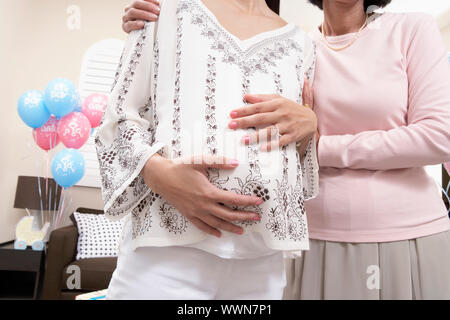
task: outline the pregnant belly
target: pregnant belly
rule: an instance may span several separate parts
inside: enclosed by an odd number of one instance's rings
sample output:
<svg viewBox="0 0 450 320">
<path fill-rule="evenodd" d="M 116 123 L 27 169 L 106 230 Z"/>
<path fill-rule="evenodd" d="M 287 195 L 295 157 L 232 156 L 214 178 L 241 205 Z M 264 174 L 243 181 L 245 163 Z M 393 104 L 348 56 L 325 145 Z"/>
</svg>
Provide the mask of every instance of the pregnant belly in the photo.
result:
<svg viewBox="0 0 450 320">
<path fill-rule="evenodd" d="M 242 209 L 254 211 L 260 214 L 269 214 L 271 209 L 283 202 L 288 203 L 288 195 L 286 191 L 292 192 L 295 188 L 297 173 L 295 146 L 289 146 L 284 150 L 273 150 L 269 152 L 260 151 L 258 146 L 249 147 L 243 144 L 240 139 L 243 135 L 243 133 L 227 133 L 235 136 L 226 140 L 229 144 L 220 150 L 224 151 L 223 155 L 228 158 L 238 160 L 239 164 L 237 168 L 230 170 L 222 170 L 212 169 L 208 170 L 208 177 L 210 182 L 221 189 L 244 195 L 250 195 L 259 197 L 264 201 L 262 205 L 258 206 L 244 208 L 234 207 L 232 209 Z M 287 199 L 280 199 L 285 196 Z"/>
</svg>

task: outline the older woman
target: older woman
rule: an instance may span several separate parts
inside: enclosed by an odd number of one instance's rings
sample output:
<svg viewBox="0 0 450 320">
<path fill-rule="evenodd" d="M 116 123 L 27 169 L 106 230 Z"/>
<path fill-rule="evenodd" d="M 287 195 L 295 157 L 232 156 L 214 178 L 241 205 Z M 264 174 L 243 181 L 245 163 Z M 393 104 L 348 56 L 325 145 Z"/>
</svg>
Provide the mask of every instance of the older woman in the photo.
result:
<svg viewBox="0 0 450 320">
<path fill-rule="evenodd" d="M 371 5 L 382 7 L 391 1 L 335 0 L 313 0 L 314 4 L 324 10 L 324 23 L 311 33 L 318 45 L 317 66 L 315 79 L 314 108 L 319 120 L 318 154 L 320 167 L 320 192 L 317 198 L 307 203 L 311 248 L 301 259 L 289 263 L 288 287 L 285 292 L 286 298 L 321 299 L 450 299 L 450 222 L 442 200 L 432 179 L 426 174 L 424 166 L 445 162 L 450 159 L 450 72 L 444 45 L 438 29 L 432 18 L 424 14 L 367 13 Z M 238 128 L 257 125 L 277 110 L 269 101 L 242 109 L 236 108 L 234 121 L 238 123 Z M 281 125 L 284 120 L 272 117 L 272 121 Z M 126 17 L 124 27 L 129 23 Z"/>
</svg>

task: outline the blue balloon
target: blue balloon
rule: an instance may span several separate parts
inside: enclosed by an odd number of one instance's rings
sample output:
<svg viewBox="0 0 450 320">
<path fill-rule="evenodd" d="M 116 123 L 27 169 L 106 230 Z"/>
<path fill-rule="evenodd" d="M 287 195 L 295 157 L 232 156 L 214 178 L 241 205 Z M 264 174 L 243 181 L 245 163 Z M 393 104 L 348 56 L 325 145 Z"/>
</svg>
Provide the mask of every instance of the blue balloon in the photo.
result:
<svg viewBox="0 0 450 320">
<path fill-rule="evenodd" d="M 28 91 L 21 95 L 18 101 L 18 112 L 20 117 L 25 124 L 33 128 L 39 128 L 47 122 L 51 116 L 44 103 L 44 95 L 41 91 L 37 90 Z"/>
<path fill-rule="evenodd" d="M 58 78 L 51 81 L 47 86 L 45 92 L 45 104 L 48 110 L 57 117 L 62 117 L 74 111 L 78 107 L 79 103 L 79 96 L 76 89 L 74 84 L 70 80 L 62 78 Z"/>
<path fill-rule="evenodd" d="M 61 186 L 65 188 L 71 187 L 81 180 L 84 174 L 85 170 L 85 164 L 84 159 L 81 153 L 74 149 L 63 149 L 55 155 L 52 161 L 51 170 L 54 178 L 57 183 Z"/>
</svg>

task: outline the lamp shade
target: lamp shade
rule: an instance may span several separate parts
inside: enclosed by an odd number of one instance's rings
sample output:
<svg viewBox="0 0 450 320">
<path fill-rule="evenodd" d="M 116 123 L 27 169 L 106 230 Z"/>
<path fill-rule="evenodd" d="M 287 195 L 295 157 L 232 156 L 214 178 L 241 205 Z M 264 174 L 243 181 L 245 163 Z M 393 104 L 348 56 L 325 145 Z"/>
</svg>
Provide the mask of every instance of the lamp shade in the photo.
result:
<svg viewBox="0 0 450 320">
<path fill-rule="evenodd" d="M 37 210 L 58 210 L 59 208 L 61 197 L 61 192 L 62 188 L 51 178 L 36 177 L 30 176 L 19 176 L 18 179 L 15 197 L 14 208 Z M 38 190 L 40 185 L 40 191 Z M 41 204 L 41 199 L 42 201 L 42 207 Z"/>
</svg>

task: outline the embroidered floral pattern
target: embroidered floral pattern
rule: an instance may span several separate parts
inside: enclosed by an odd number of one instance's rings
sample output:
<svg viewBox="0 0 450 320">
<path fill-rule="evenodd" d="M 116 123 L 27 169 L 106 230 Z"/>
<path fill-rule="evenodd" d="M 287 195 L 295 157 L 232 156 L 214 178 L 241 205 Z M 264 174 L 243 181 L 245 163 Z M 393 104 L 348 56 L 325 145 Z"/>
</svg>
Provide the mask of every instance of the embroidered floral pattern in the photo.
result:
<svg viewBox="0 0 450 320">
<path fill-rule="evenodd" d="M 297 168 L 297 179 L 295 188 L 289 184 L 289 160 L 287 152 L 287 146 L 281 147 L 282 159 L 282 177 L 281 181 L 276 178 L 276 188 L 274 189 L 276 206 L 271 208 L 268 215 L 269 219 L 266 226 L 274 235 L 277 239 L 282 240 L 288 238 L 295 241 L 304 241 L 307 237 L 307 233 L 305 220 L 303 216 L 305 212 L 304 205 L 304 201 L 302 191 L 302 186 L 300 162 L 296 152 Z M 281 75 L 274 73 L 273 77 L 277 93 L 281 95 L 283 91 L 281 80 Z M 296 69 L 300 70 L 301 68 Z"/>
<path fill-rule="evenodd" d="M 188 226 L 188 222 L 186 218 L 179 213 L 173 206 L 165 202 L 160 206 L 160 210 L 159 212 L 161 221 L 159 226 L 166 229 L 171 233 L 180 234 L 186 232 Z"/>
<path fill-rule="evenodd" d="M 156 131 L 158 127 L 159 123 L 159 121 L 157 111 L 157 101 L 156 103 L 157 97 L 158 85 L 159 63 L 159 42 L 157 39 L 154 44 L 153 68 L 154 72 L 153 79 L 153 96 L 152 115 L 153 125 L 151 126 L 152 132 L 151 131 L 152 137 L 152 142 L 153 144 L 156 140 Z"/>
<path fill-rule="evenodd" d="M 148 147 L 150 142 L 148 136 L 148 132 L 138 125 L 130 123 L 126 121 L 121 121 L 118 125 L 118 130 L 115 138 L 111 144 L 107 146 L 103 144 L 98 137 L 95 139 L 103 189 L 103 195 L 105 204 L 112 198 L 116 185 L 121 185 L 135 173 L 129 169 L 137 167 L 141 158 L 146 154 L 146 148 L 141 144 L 137 142 L 140 141 Z M 122 194 L 118 196 L 108 211 L 108 214 L 119 216 L 124 210 L 128 210 L 134 206 L 134 202 L 129 199 L 138 199 L 144 196 L 148 190 L 141 176 L 137 176 Z M 123 170 L 116 170 L 121 167 Z"/>
<path fill-rule="evenodd" d="M 238 194 L 243 195 L 253 195 L 261 197 L 265 201 L 269 201 L 270 197 L 269 191 L 266 186 L 270 183 L 270 180 L 265 179 L 259 174 L 255 174 L 251 169 L 249 173 L 244 179 L 238 177 L 234 177 L 239 187 L 230 188 L 231 190 Z M 243 207 L 233 206 L 232 209 L 235 210 L 246 210 L 251 211 L 257 213 L 261 218 L 263 213 L 261 206 L 255 206 Z M 238 223 L 247 226 L 254 225 L 260 223 L 260 221 L 243 221 Z"/>
<path fill-rule="evenodd" d="M 138 39 L 126 70 L 124 74 L 123 82 L 117 98 L 116 111 L 119 115 L 124 113 L 123 112 L 122 106 L 125 100 L 125 97 L 128 93 L 128 89 L 132 83 L 134 74 L 137 67 L 140 61 L 140 58 L 146 42 L 148 24 L 145 24 L 144 28 L 140 31 Z"/>
<path fill-rule="evenodd" d="M 160 195 L 150 190 L 150 193 L 144 198 L 141 201 L 132 211 L 132 238 L 134 239 L 143 235 L 151 229 L 152 225 L 152 218 L 151 211 L 153 203 L 161 199 Z M 156 96 L 158 79 L 159 59 L 159 49 L 158 42 L 157 39 L 154 43 L 153 54 L 153 68 L 154 72 L 153 79 L 153 97 L 151 94 L 147 103 L 139 109 L 139 115 L 143 118 L 148 118 L 148 113 L 151 112 L 152 125 L 149 126 L 148 131 L 151 137 L 151 144 L 154 144 L 156 140 L 156 131 L 159 123 L 156 111 Z M 145 193 L 148 188 L 143 179 L 137 178 L 129 185 L 133 192 L 134 199 Z"/>
<path fill-rule="evenodd" d="M 302 104 L 303 100 L 302 93 L 303 93 L 302 89 L 304 80 L 303 67 L 303 61 L 302 57 L 299 57 L 298 61 L 295 67 L 296 71 L 297 80 L 299 89 L 299 94 L 297 99 L 297 103 L 300 104 Z"/>
<path fill-rule="evenodd" d="M 216 87 L 216 58 L 210 55 L 209 55 L 207 63 L 207 77 L 206 81 L 205 104 L 205 109 L 206 137 L 206 141 L 208 148 L 209 153 L 212 155 L 216 155 L 218 150 L 217 149 L 216 132 L 217 130 L 216 111 L 215 93 Z"/>
<path fill-rule="evenodd" d="M 122 70 L 122 62 L 124 53 L 122 52 L 121 56 L 120 57 L 118 66 L 116 70 L 115 77 L 114 75 L 114 80 L 111 89 L 111 91 L 114 90 L 115 86 L 116 86 L 119 79 L 121 68 Z M 125 52 L 125 49 L 124 50 Z"/>
<path fill-rule="evenodd" d="M 132 238 L 134 239 L 139 236 L 142 235 L 151 228 L 152 222 L 150 211 L 148 208 L 148 199 L 146 196 L 132 211 Z M 143 211 L 145 213 L 142 215 Z"/>
<path fill-rule="evenodd" d="M 302 51 L 301 47 L 296 41 L 292 39 L 292 35 L 299 31 L 297 27 L 288 32 L 262 41 L 243 51 L 236 42 L 210 14 L 194 0 L 184 0 L 179 3 L 178 13 L 189 12 L 192 24 L 198 25 L 201 29 L 201 34 L 211 40 L 211 49 L 221 52 L 223 62 L 238 66 L 244 73 L 248 77 L 258 72 L 268 73 L 268 66 L 275 66 L 277 61 L 289 55 L 292 50 Z"/>
<path fill-rule="evenodd" d="M 183 17 L 179 16 L 178 19 L 176 44 L 175 79 L 175 84 L 173 104 L 174 104 L 172 126 L 173 131 L 172 148 L 172 154 L 173 158 L 181 157 L 181 123 L 180 90 L 180 85 L 181 63 L 182 46 L 181 42 L 182 38 L 182 25 Z"/>
<path fill-rule="evenodd" d="M 152 99 L 150 96 L 149 99 L 145 105 L 140 108 L 139 107 L 138 113 L 141 118 L 145 118 L 145 116 L 151 109 L 152 103 Z"/>
<path fill-rule="evenodd" d="M 304 187 L 303 192 L 305 199 L 309 199 L 313 197 L 317 192 L 316 188 L 317 182 L 313 171 L 315 166 L 314 163 L 315 161 L 313 157 L 313 148 L 315 148 L 314 141 L 315 140 L 311 139 L 307 147 L 305 156 L 303 160 L 302 170 L 302 174 L 303 184 L 308 186 L 308 188 Z"/>
<path fill-rule="evenodd" d="M 311 139 L 303 155 L 303 162 L 297 154 L 297 172 L 298 172 L 296 189 L 303 189 L 303 196 L 305 199 L 309 199 L 313 197 L 318 191 L 316 189 L 317 183 L 316 179 L 316 175 L 314 172 L 316 165 L 313 163 L 315 162 L 313 148 L 315 148 L 314 143 L 314 139 Z M 305 77 L 309 79 L 312 77 L 315 69 L 315 63 L 317 51 L 317 47 L 315 43 L 312 43 L 313 57 L 311 65 L 308 68 L 308 69 L 303 76 L 302 71 L 303 60 L 301 58 L 296 66 L 297 80 L 299 84 L 300 91 L 298 101 L 299 104 L 303 103 L 302 90 L 301 90 L 303 86 Z"/>
<path fill-rule="evenodd" d="M 216 132 L 217 132 L 216 109 L 216 98 L 215 94 L 216 90 L 216 57 L 209 55 L 207 62 L 207 73 L 205 95 L 205 112 L 204 110 L 206 129 L 206 143 L 208 150 L 211 155 L 218 155 Z M 225 189 L 224 184 L 230 179 L 220 179 L 219 169 L 213 168 L 208 168 L 206 172 L 209 181 L 218 188 Z"/>
<path fill-rule="evenodd" d="M 270 200 L 268 189 L 264 186 L 270 183 L 270 180 L 263 179 L 261 173 L 259 165 L 258 154 L 259 150 L 257 145 L 249 145 L 247 148 L 247 155 L 250 169 L 248 174 L 244 180 L 236 176 L 235 179 L 239 186 L 239 188 L 232 188 L 233 191 L 242 195 L 253 195 L 260 196 L 265 201 Z M 242 72 L 243 77 L 242 82 L 242 95 L 243 97 L 249 92 L 250 82 L 248 73 Z M 260 206 L 252 206 L 248 208 L 243 208 L 235 206 L 234 205 L 233 210 L 250 210 L 256 213 L 261 217 L 263 212 Z M 259 221 L 243 221 L 239 223 L 246 226 L 259 224 L 261 220 Z M 248 132 L 255 132 L 257 128 L 249 128 Z M 243 99 L 244 104 L 248 103 Z"/>
<path fill-rule="evenodd" d="M 313 54 L 312 63 L 309 67 L 307 71 L 305 72 L 306 78 L 311 79 L 313 75 L 315 68 L 315 64 L 317 52 L 317 47 L 316 43 L 313 42 L 312 45 L 313 46 L 312 50 Z"/>
<path fill-rule="evenodd" d="M 173 131 L 172 146 L 172 157 L 177 158 L 182 156 L 181 143 L 181 115 L 180 92 L 181 59 L 182 51 L 182 27 L 183 17 L 178 16 L 177 32 L 176 39 L 176 50 L 175 73 L 175 80 L 173 104 L 174 104 L 172 126 Z M 188 226 L 188 220 L 180 213 L 176 210 L 174 206 L 166 202 L 164 202 L 160 207 L 159 212 L 161 220 L 160 226 L 163 227 L 176 234 L 180 234 L 186 231 Z"/>
<path fill-rule="evenodd" d="M 277 206 L 270 209 L 268 222 L 266 225 L 267 228 L 272 231 L 275 236 L 280 240 L 285 239 L 287 230 L 286 225 L 286 214 L 289 208 L 288 190 L 289 186 L 288 173 L 288 158 L 287 153 L 286 146 L 283 146 L 281 151 L 282 153 L 282 180 L 276 179 L 276 188 L 274 189 L 275 197 L 275 202 Z M 280 74 L 273 73 L 274 84 L 275 84 L 277 94 L 282 95 L 283 89 L 281 82 L 281 78 Z"/>
</svg>

